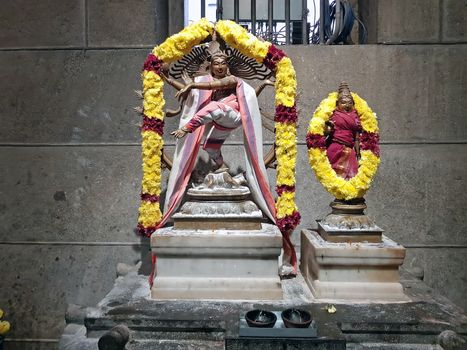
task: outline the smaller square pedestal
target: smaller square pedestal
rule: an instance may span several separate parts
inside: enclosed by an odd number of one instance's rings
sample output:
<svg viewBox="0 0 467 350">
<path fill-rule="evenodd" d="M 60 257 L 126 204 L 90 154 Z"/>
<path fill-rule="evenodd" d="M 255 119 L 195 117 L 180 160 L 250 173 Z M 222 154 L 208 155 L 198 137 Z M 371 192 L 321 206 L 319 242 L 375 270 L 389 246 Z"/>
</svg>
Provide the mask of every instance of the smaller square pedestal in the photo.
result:
<svg viewBox="0 0 467 350">
<path fill-rule="evenodd" d="M 172 227 L 163 228 L 156 231 L 151 237 L 151 249 L 156 255 L 156 274 L 151 292 L 152 299 L 213 299 L 236 300 L 266 300 L 283 299 L 281 283 L 278 273 L 278 258 L 281 254 L 282 242 L 282 237 L 276 225 L 262 224 L 262 229 L 250 231 L 234 230 L 176 230 Z"/>
<path fill-rule="evenodd" d="M 324 240 L 317 232 L 308 230 L 301 230 L 301 258 L 300 269 L 315 298 L 320 299 L 363 300 L 388 301 L 408 301 L 408 297 L 403 293 L 403 289 L 399 281 L 399 267 L 403 262 L 405 255 L 405 248 L 383 235 L 381 243 L 335 243 Z"/>
</svg>

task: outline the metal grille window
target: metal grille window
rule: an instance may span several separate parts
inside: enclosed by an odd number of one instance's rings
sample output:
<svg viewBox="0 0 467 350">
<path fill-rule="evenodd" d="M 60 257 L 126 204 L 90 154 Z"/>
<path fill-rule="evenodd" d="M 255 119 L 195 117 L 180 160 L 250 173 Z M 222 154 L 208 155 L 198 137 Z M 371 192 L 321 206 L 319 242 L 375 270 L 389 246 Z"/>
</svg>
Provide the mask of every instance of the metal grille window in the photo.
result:
<svg viewBox="0 0 467 350">
<path fill-rule="evenodd" d="M 277 44 L 297 44 L 308 43 L 307 26 L 307 0 L 217 0 L 218 15 L 217 19 L 231 19 L 244 26 L 255 35 L 257 35 Z"/>
<path fill-rule="evenodd" d="M 276 44 L 333 44 L 346 42 L 352 30 L 356 18 L 349 0 L 221 0 L 185 0 L 185 7 L 190 14 L 185 20 L 186 25 L 190 21 L 205 17 L 212 21 L 223 19 L 232 20 L 242 25 L 252 33 Z M 365 30 L 362 23 L 360 22 L 362 29 Z M 366 35 L 362 35 L 363 41 Z"/>
</svg>

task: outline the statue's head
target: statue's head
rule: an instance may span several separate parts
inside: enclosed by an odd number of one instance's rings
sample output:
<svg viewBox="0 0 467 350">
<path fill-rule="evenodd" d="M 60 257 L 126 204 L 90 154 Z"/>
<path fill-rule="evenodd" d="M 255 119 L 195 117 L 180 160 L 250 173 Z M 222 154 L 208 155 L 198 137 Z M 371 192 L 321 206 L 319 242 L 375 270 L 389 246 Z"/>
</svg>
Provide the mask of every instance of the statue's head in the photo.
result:
<svg viewBox="0 0 467 350">
<path fill-rule="evenodd" d="M 227 61 L 228 56 L 222 51 L 220 43 L 217 39 L 216 33 L 214 33 L 212 37 L 212 41 L 208 44 L 208 51 L 209 55 L 208 58 L 210 71 L 211 75 L 215 78 L 222 78 L 230 74 Z"/>
<path fill-rule="evenodd" d="M 347 83 L 342 81 L 340 85 L 339 85 L 337 102 L 336 103 L 337 110 L 349 112 L 353 110 L 354 108 L 354 101 L 350 91 L 350 89 Z"/>
<path fill-rule="evenodd" d="M 215 78 L 222 78 L 228 75 L 229 74 L 229 70 L 227 60 L 227 56 L 221 52 L 219 52 L 211 56 L 210 61 L 210 71 L 211 75 Z"/>
</svg>

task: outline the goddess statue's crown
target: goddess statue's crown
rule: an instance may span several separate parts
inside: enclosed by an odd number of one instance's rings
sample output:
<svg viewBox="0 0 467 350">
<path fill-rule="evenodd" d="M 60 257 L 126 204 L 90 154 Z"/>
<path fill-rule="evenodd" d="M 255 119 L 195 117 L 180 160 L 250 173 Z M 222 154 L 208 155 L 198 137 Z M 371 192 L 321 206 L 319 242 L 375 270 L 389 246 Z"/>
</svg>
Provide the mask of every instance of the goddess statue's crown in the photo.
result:
<svg viewBox="0 0 467 350">
<path fill-rule="evenodd" d="M 338 98 L 346 97 L 350 97 L 353 100 L 349 86 L 347 82 L 344 81 L 340 83 L 338 90 Z"/>
</svg>

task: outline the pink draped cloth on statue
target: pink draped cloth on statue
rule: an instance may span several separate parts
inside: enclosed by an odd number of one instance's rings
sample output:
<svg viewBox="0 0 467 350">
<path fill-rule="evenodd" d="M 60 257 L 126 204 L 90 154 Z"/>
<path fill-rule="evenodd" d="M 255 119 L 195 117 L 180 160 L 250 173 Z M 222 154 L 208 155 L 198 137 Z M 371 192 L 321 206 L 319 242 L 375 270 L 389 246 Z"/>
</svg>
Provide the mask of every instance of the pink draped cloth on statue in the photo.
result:
<svg viewBox="0 0 467 350">
<path fill-rule="evenodd" d="M 333 113 L 330 119 L 334 124 L 334 128 L 327 145 L 327 156 L 332 167 L 335 171 L 337 175 L 347 180 L 355 176 L 358 171 L 358 162 L 354 146 L 357 133 L 361 132 L 362 128 L 357 112 L 354 110 L 349 112 L 341 111 L 336 109 Z"/>
<path fill-rule="evenodd" d="M 221 147 L 232 131 L 239 127 L 242 123 L 241 117 L 239 113 L 239 106 L 236 95 L 232 94 L 218 101 L 211 101 L 204 107 L 199 110 L 188 122 L 184 127 L 186 129 L 190 132 L 203 125 L 211 124 L 212 126 L 209 131 L 208 135 L 206 135 L 203 147 L 208 153 L 210 157 L 219 165 L 222 165 L 223 159 L 221 152 Z"/>
<path fill-rule="evenodd" d="M 240 125 L 242 126 L 244 139 L 244 147 L 246 159 L 246 175 L 253 198 L 265 215 L 275 223 L 276 219 L 275 201 L 269 186 L 266 169 L 263 162 L 261 118 L 255 90 L 239 78 L 236 90 L 236 95 L 231 95 L 220 101 L 214 101 L 210 100 L 212 91 L 206 90 L 192 90 L 181 116 L 180 127 L 187 126 L 192 120 L 195 124 L 195 120 L 206 112 L 210 113 L 214 111 L 216 107 L 223 110 L 227 107 L 233 109 L 236 113 L 240 112 Z M 157 228 L 163 227 L 178 207 L 182 199 L 192 171 L 195 165 L 198 153 L 203 137 L 206 136 L 205 148 L 209 148 L 212 134 L 206 135 L 206 131 L 209 132 L 208 126 L 201 123 L 182 139 L 178 139 L 174 156 L 174 163 L 169 180 L 165 202 L 164 215 Z M 285 254 L 290 257 L 290 263 L 296 273 L 297 267 L 297 260 L 295 250 L 289 236 L 283 232 L 283 247 Z M 200 81 L 212 81 L 210 76 L 196 78 Z M 221 132 L 224 128 L 214 123 L 213 128 Z M 155 254 L 153 260 L 153 268 L 155 268 Z"/>
<path fill-rule="evenodd" d="M 255 110 L 256 119 L 259 115 L 258 105 L 252 106 L 245 94 L 246 84 L 239 78 L 236 90 L 236 101 L 230 96 L 223 102 L 210 100 L 212 91 L 206 90 L 191 91 L 196 95 L 189 112 L 184 110 L 180 126 L 186 126 L 200 112 L 213 111 L 214 107 L 226 108 L 220 104 L 231 107 L 237 107 L 240 112 L 244 135 L 245 152 L 247 156 L 247 178 L 251 187 L 253 198 L 257 201 L 259 206 L 271 220 L 275 221 L 275 209 L 274 200 L 267 179 L 266 170 L 262 161 L 262 144 L 258 145 L 256 139 L 257 133 L 261 133 L 260 126 L 253 124 L 253 116 L 250 112 L 251 107 Z M 178 207 L 181 201 L 195 163 L 206 126 L 201 123 L 194 130 L 183 139 L 178 140 L 173 169 L 170 176 L 167 193 L 164 216 L 159 224 L 158 228 L 164 225 Z M 200 79 L 210 81 L 211 77 L 207 76 Z M 254 89 L 247 87 L 251 90 L 250 95 L 254 94 Z"/>
</svg>

